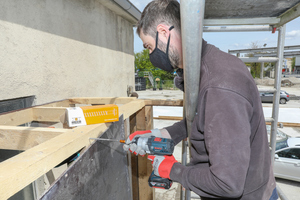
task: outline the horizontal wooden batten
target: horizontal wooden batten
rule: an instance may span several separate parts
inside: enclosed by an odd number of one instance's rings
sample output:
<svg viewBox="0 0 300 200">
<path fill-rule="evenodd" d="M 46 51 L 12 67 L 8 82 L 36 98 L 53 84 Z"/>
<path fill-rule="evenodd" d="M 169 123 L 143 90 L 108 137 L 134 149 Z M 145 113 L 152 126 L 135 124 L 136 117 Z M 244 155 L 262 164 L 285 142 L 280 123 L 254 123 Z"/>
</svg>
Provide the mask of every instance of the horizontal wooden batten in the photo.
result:
<svg viewBox="0 0 300 200">
<path fill-rule="evenodd" d="M 99 124 L 77 127 L 73 129 L 68 129 L 63 133 L 25 151 L 11 158 L 0 163 L 0 171 L 5 172 L 0 174 L 0 199 L 7 199 L 35 180 L 43 175 L 74 153 L 83 148 L 91 144 L 92 140 L 88 139 L 98 137 L 108 128 L 109 124 L 102 123 L 104 124 Z M 39 116 L 44 116 L 40 120 L 56 119 L 63 112 L 64 108 L 57 109 L 56 107 L 52 108 L 39 107 L 34 109 L 34 118 L 39 120 Z M 123 114 L 125 119 L 132 115 L 145 106 L 145 102 L 140 100 L 136 100 L 119 107 L 120 115 Z M 52 111 L 56 114 L 51 114 Z"/>
<path fill-rule="evenodd" d="M 116 98 L 108 97 L 82 97 L 80 98 L 73 98 L 69 99 L 69 103 L 72 104 L 90 104 L 94 105 L 101 104 L 125 104 L 135 100 L 137 99 L 134 97 L 114 97 Z"/>
<path fill-rule="evenodd" d="M 15 126 L 20 125 L 33 121 L 32 112 L 32 108 L 26 108 L 28 109 L 24 109 L 17 111 L 16 111 L 0 114 L 0 125 L 6 125 Z"/>
<path fill-rule="evenodd" d="M 66 108 L 64 107 L 36 107 L 32 108 L 33 121 L 44 122 L 61 122 L 61 118 L 64 117 L 66 110 Z"/>
<path fill-rule="evenodd" d="M 40 106 L 44 107 L 69 107 L 70 105 L 70 103 L 68 99 L 64 99 L 66 100 L 57 101 L 49 103 L 47 103 Z"/>
<path fill-rule="evenodd" d="M 300 123 L 294 123 L 282 122 L 278 122 L 278 127 L 281 123 L 283 126 L 284 127 L 300 127 Z M 271 125 L 271 122 L 266 122 L 267 125 Z"/>
<path fill-rule="evenodd" d="M 145 105 L 148 106 L 183 106 L 183 100 L 181 99 L 168 100 L 160 99 L 145 99 L 144 102 L 145 100 Z"/>
<path fill-rule="evenodd" d="M 145 106 L 145 102 L 142 100 L 137 100 L 130 102 L 120 107 L 119 108 L 120 117 L 123 114 L 124 119 L 126 119 L 141 109 Z"/>
<path fill-rule="evenodd" d="M 157 117 L 153 117 L 153 119 L 164 120 L 178 120 L 178 121 L 183 119 L 183 117 L 175 116 L 159 116 Z M 278 122 L 278 127 L 281 123 L 283 126 L 290 127 L 300 127 L 300 123 L 294 123 L 282 122 Z M 268 118 L 266 118 L 266 125 L 271 125 L 271 122 L 268 121 Z"/>
<path fill-rule="evenodd" d="M 6 199 L 10 197 L 17 192 L 41 176 L 46 173 L 68 157 L 84 147 L 90 142 L 89 139 L 91 137 L 97 137 L 107 129 L 107 124 L 96 124 L 98 125 L 93 125 L 78 127 L 74 129 L 68 131 L 32 148 L 9 159 L 0 163 L 0 170 L 7 172 L 0 175 L 0 199 Z"/>
<path fill-rule="evenodd" d="M 179 120 L 177 121 L 183 120 L 183 117 L 173 116 L 159 116 L 157 117 L 153 117 L 153 119 L 164 120 Z"/>
<path fill-rule="evenodd" d="M 0 126 L 0 149 L 19 150 L 26 150 L 31 148 L 46 141 L 55 137 L 67 131 L 67 129 L 47 128 L 27 127 L 5 126 Z"/>
</svg>

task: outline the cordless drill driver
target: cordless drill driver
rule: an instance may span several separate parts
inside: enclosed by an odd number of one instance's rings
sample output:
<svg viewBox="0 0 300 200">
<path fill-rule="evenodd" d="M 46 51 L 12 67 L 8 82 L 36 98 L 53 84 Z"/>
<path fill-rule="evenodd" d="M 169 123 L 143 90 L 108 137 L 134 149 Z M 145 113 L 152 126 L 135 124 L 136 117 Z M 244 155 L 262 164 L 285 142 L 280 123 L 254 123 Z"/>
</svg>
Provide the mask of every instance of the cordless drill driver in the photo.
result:
<svg viewBox="0 0 300 200">
<path fill-rule="evenodd" d="M 151 138 L 144 137 L 137 137 L 133 142 L 137 144 L 137 146 L 142 148 L 145 152 L 151 155 L 163 155 L 161 156 L 168 155 L 172 155 L 174 150 L 175 145 L 172 139 L 162 138 L 152 136 Z M 148 183 L 150 187 L 158 188 L 163 189 L 169 189 L 172 185 L 172 180 L 165 178 L 160 177 L 155 175 L 153 170 L 148 180 Z"/>
</svg>

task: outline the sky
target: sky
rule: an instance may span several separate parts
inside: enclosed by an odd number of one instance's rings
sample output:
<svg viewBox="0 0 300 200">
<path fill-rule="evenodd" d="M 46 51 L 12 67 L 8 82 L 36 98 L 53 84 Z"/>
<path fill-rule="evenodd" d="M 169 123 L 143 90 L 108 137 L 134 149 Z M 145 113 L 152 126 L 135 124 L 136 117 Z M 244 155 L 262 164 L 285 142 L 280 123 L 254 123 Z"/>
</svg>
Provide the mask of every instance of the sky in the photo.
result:
<svg viewBox="0 0 300 200">
<path fill-rule="evenodd" d="M 242 49 L 246 49 L 251 48 L 251 43 L 256 43 L 259 47 L 263 47 L 264 44 L 266 44 L 266 47 L 277 47 L 278 32 L 273 34 L 270 32 L 215 32 L 203 33 L 203 38 L 209 43 L 214 45 L 223 51 L 228 52 L 228 50 Z M 286 31 L 285 46 L 300 45 L 300 16 L 286 24 Z M 143 46 L 142 42 L 135 31 L 134 34 L 134 53 L 140 52 L 143 50 Z M 130 0 L 141 12 L 145 7 L 151 0 Z M 136 30 L 134 27 L 134 31 Z"/>
</svg>

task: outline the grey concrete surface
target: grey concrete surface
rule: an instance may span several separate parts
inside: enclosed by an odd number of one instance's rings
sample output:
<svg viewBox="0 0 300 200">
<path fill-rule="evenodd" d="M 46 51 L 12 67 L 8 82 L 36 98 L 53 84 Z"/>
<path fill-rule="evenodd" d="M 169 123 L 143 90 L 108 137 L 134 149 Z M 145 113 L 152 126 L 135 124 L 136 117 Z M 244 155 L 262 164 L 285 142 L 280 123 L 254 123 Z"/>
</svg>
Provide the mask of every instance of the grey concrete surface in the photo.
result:
<svg viewBox="0 0 300 200">
<path fill-rule="evenodd" d="M 112 1 L 96 0 L 91 1 L 73 0 L 42 1 L 38 0 L 29 0 L 25 1 L 12 0 L 8 1 L 0 1 L 0 70 L 0 81 L 1 89 L 0 100 L 33 95 L 37 95 L 36 103 L 39 104 L 72 97 L 102 97 L 127 96 L 127 85 L 134 86 L 134 71 L 133 22 L 126 19 L 124 14 L 118 14 L 105 6 L 102 3 L 112 8 L 113 4 L 120 10 L 125 11 Z"/>
<path fill-rule="evenodd" d="M 280 103 L 279 121 L 286 122 L 291 122 L 300 123 L 300 101 L 292 100 L 283 105 Z M 165 90 L 157 91 L 147 90 L 145 91 L 137 91 L 140 99 L 183 99 L 183 93 L 179 90 Z M 291 181 L 282 179 L 275 179 L 278 185 L 289 199 L 290 200 L 299 200 L 300 192 L 300 182 Z M 180 184 L 174 183 L 171 189 L 167 191 L 165 190 L 155 189 L 155 198 L 158 200 L 164 199 L 169 200 L 175 200 L 179 199 Z M 182 107 L 171 107 L 163 106 L 161 107 L 154 107 L 154 116 L 182 116 L 183 111 Z M 154 120 L 154 128 L 163 128 L 172 125 L 177 121 L 171 120 Z M 289 135 L 295 137 L 300 135 L 300 129 L 296 128 L 286 127 L 279 129 Z M 181 142 L 175 147 L 174 154 L 176 160 L 181 161 Z M 263 104 L 265 116 L 269 116 L 271 114 L 272 104 Z M 300 88 L 284 88 L 284 90 L 291 94 L 300 95 Z M 197 195 L 192 193 L 192 197 L 197 196 Z M 197 199 L 196 197 L 191 199 Z"/>
</svg>

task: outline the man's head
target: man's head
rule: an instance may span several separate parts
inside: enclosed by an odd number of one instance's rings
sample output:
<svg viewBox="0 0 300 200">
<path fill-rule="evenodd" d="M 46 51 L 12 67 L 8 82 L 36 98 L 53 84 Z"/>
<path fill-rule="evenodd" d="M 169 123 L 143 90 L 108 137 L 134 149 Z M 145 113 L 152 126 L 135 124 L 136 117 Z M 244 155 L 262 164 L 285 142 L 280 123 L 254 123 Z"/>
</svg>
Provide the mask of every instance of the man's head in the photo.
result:
<svg viewBox="0 0 300 200">
<path fill-rule="evenodd" d="M 137 25 L 137 33 L 143 41 L 144 48 L 149 49 L 150 57 L 151 62 L 158 67 L 164 69 L 158 66 L 154 63 L 160 62 L 164 58 L 168 58 L 170 64 L 168 68 L 174 69 L 178 68 L 182 68 L 181 36 L 180 17 L 180 7 L 179 3 L 175 0 L 154 0 L 147 5 L 142 13 L 141 18 Z M 163 62 L 163 66 L 164 65 L 169 62 Z"/>
</svg>

